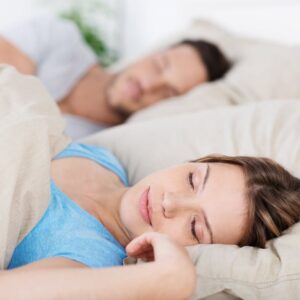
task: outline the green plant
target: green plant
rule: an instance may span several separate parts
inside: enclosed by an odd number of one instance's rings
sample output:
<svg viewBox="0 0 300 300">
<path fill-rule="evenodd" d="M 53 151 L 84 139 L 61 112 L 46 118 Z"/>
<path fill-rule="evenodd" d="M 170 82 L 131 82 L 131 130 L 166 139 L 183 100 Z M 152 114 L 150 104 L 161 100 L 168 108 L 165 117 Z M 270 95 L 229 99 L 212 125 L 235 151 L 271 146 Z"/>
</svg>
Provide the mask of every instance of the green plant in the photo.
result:
<svg viewBox="0 0 300 300">
<path fill-rule="evenodd" d="M 103 0 L 72 0 L 63 7 L 62 9 L 60 5 L 58 9 L 57 8 L 58 15 L 62 18 L 72 21 L 78 28 L 83 38 L 86 42 L 91 48 L 97 56 L 99 61 L 102 66 L 106 67 L 110 65 L 118 59 L 116 51 L 109 47 L 106 41 L 103 33 L 93 18 L 97 13 L 97 18 L 106 17 L 112 17 L 113 13 L 112 9 L 107 5 L 109 4 L 103 2 Z M 49 4 L 55 4 L 51 0 Z"/>
<path fill-rule="evenodd" d="M 116 52 L 107 46 L 102 36 L 100 31 L 97 27 L 92 25 L 87 22 L 78 9 L 74 7 L 68 11 L 61 13 L 61 17 L 69 20 L 75 23 L 80 31 L 83 37 L 86 42 L 92 49 L 98 57 L 100 63 L 105 67 L 111 65 L 117 58 Z"/>
</svg>

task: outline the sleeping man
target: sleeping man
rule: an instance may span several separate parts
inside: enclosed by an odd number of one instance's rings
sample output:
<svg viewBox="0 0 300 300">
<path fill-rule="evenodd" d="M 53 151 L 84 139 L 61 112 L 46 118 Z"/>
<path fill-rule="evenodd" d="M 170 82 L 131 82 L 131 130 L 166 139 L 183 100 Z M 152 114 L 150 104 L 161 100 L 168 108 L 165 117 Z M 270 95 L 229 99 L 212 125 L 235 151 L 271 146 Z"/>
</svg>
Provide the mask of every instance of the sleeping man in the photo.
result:
<svg viewBox="0 0 300 300">
<path fill-rule="evenodd" d="M 0 62 L 13 65 L 20 71 L 26 74 L 34 74 L 41 79 L 53 98 L 57 101 L 61 112 L 65 115 L 67 122 L 66 133 L 74 138 L 78 138 L 103 128 L 124 122 L 130 114 L 164 99 L 184 94 L 199 84 L 218 79 L 228 70 L 230 65 L 227 59 L 217 46 L 208 42 L 201 40 L 194 41 L 186 40 L 162 51 L 143 58 L 119 72 L 115 73 L 104 70 L 99 64 L 95 55 L 83 41 L 77 28 L 71 22 L 52 18 L 37 18 L 8 29 L 2 30 L 0 40 Z"/>
</svg>

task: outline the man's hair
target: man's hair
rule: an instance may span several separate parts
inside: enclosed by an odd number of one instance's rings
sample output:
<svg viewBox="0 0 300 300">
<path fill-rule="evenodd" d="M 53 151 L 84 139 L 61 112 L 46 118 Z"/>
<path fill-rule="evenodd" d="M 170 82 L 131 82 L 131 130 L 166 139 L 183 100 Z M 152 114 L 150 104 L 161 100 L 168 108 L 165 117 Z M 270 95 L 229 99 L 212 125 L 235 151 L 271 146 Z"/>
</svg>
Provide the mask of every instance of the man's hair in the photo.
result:
<svg viewBox="0 0 300 300">
<path fill-rule="evenodd" d="M 218 46 L 209 42 L 202 40 L 184 40 L 176 45 L 189 45 L 195 49 L 206 67 L 208 75 L 208 81 L 212 81 L 216 80 L 220 78 L 229 70 L 230 66 L 230 62 Z"/>
<path fill-rule="evenodd" d="M 240 241 L 239 246 L 254 246 L 264 248 L 267 241 L 273 238 L 280 236 L 284 230 L 299 221 L 300 215 L 300 180 L 293 176 L 280 165 L 271 159 L 259 157 L 239 156 L 234 157 L 219 155 L 212 155 L 193 161 L 195 162 L 218 163 L 224 163 L 239 166 L 244 172 L 246 184 L 246 198 L 248 201 L 247 223 L 242 240 Z"/>
</svg>

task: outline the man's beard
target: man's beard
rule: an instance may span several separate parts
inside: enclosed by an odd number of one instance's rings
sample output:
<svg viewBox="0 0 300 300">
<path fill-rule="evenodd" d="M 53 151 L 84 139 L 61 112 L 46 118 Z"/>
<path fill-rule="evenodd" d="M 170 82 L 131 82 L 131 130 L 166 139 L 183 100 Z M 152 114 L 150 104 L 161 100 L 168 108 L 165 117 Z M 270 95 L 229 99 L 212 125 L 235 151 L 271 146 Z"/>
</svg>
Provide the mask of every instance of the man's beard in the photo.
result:
<svg viewBox="0 0 300 300">
<path fill-rule="evenodd" d="M 120 73 L 118 73 L 113 76 L 112 77 L 107 84 L 104 89 L 104 95 L 105 101 L 107 105 L 110 109 L 124 120 L 126 120 L 131 114 L 131 112 L 120 106 L 115 106 L 111 105 L 110 96 L 110 95 L 109 91 L 114 88 L 113 87 L 115 83 L 120 75 Z"/>
</svg>

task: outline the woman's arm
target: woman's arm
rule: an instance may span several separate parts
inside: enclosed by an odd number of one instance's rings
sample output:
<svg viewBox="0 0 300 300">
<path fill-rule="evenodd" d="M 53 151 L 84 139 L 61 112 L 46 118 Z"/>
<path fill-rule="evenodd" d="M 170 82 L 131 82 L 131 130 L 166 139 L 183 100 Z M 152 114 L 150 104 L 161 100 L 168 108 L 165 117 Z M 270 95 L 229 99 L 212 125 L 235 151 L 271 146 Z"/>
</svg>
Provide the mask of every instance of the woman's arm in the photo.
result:
<svg viewBox="0 0 300 300">
<path fill-rule="evenodd" d="M 142 236 L 132 242 L 127 249 L 130 255 L 143 256 L 143 252 L 150 253 L 149 249 L 153 246 L 155 260 L 152 262 L 124 267 L 117 267 L 102 269 L 68 269 L 64 268 L 48 269 L 36 269 L 34 270 L 26 269 L 15 271 L 2 271 L 0 278 L 0 288 L 1 296 L 5 299 L 24 300 L 45 299 L 43 300 L 54 299 L 67 300 L 65 299 L 79 300 L 106 299 L 104 300 L 117 299 L 152 299 L 185 299 L 191 296 L 195 285 L 195 270 L 185 250 L 173 242 L 168 238 L 159 234 L 151 233 Z"/>
<path fill-rule="evenodd" d="M 138 265 L 95 270 L 87 269 L 60 269 L 44 270 L 21 272 L 6 272 L 0 277 L 1 295 L 3 299 L 26 300 L 42 299 L 46 300 L 51 299 L 89 300 L 100 299 L 110 300 L 121 299 L 152 299 L 184 299 L 180 294 L 172 292 L 176 289 L 176 280 L 172 280 L 173 273 L 168 269 L 161 267 L 154 263 Z"/>
</svg>

